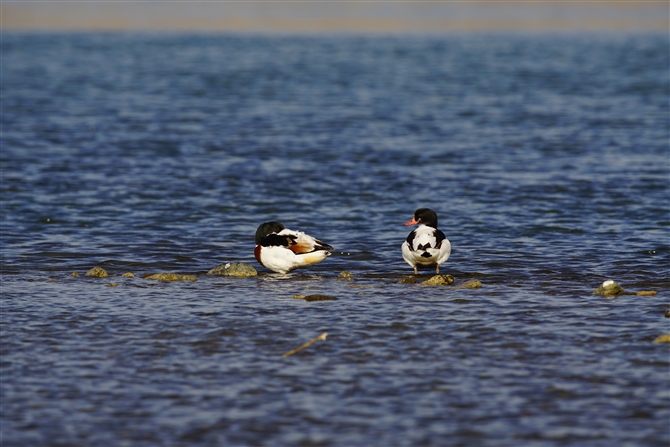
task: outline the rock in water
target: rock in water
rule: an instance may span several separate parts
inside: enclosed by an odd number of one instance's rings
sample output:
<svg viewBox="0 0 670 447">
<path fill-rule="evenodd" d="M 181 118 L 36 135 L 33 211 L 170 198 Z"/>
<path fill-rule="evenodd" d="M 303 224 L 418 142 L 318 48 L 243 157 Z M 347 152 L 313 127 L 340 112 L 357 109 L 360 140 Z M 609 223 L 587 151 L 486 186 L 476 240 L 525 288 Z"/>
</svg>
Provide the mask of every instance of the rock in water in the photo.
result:
<svg viewBox="0 0 670 447">
<path fill-rule="evenodd" d="M 347 271 L 342 271 L 338 276 L 339 279 L 341 280 L 348 281 L 352 281 L 354 280 L 354 276 L 353 272 Z"/>
<path fill-rule="evenodd" d="M 195 281 L 197 280 L 196 276 L 190 275 L 179 274 L 169 273 L 159 273 L 157 274 L 153 274 L 145 275 L 141 278 L 145 279 L 149 279 L 156 280 L 162 282 L 182 281 L 186 280 L 191 281 Z"/>
<path fill-rule="evenodd" d="M 425 281 L 420 284 L 423 286 L 433 286 L 448 285 L 453 284 L 454 280 L 453 276 L 448 274 L 443 275 L 436 275 Z"/>
<path fill-rule="evenodd" d="M 635 295 L 640 296 L 654 296 L 658 293 L 657 292 L 652 290 L 653 291 L 641 291 L 635 292 Z"/>
<path fill-rule="evenodd" d="M 658 336 L 654 341 L 654 343 L 670 343 L 670 334 L 665 334 Z"/>
<path fill-rule="evenodd" d="M 417 282 L 416 277 L 414 276 L 407 276 L 399 281 L 399 284 L 413 284 Z"/>
<path fill-rule="evenodd" d="M 622 287 L 614 280 L 606 280 L 592 294 L 599 294 L 605 296 L 615 296 L 623 293 L 624 291 Z"/>
<path fill-rule="evenodd" d="M 214 275 L 234 277 L 248 277 L 257 276 L 258 274 L 255 268 L 248 264 L 242 263 L 225 263 L 227 264 L 222 264 L 210 270 L 207 274 Z"/>
<path fill-rule="evenodd" d="M 304 299 L 304 300 L 309 302 L 316 301 L 324 301 L 337 300 L 337 298 L 325 295 L 293 295 L 294 300 L 295 299 Z"/>
<path fill-rule="evenodd" d="M 95 267 L 91 269 L 86 273 L 86 276 L 91 276 L 95 277 L 104 278 L 108 277 L 108 273 L 102 268 L 98 267 Z"/>
<path fill-rule="evenodd" d="M 482 288 L 482 284 L 479 280 L 473 279 L 474 280 L 469 280 L 463 283 L 459 286 L 459 288 L 470 289 L 477 289 Z"/>
</svg>

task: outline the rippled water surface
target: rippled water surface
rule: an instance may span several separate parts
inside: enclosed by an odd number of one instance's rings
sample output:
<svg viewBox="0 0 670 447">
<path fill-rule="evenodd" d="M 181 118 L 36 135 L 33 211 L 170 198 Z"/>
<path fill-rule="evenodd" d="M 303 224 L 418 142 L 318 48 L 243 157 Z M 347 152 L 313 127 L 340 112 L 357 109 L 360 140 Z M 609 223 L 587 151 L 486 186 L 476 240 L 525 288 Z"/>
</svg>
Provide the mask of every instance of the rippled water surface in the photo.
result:
<svg viewBox="0 0 670 447">
<path fill-rule="evenodd" d="M 667 35 L 468 34 L 438 37 L 252 36 L 143 34 L 9 34 L 2 37 L 1 246 L 2 250 L 1 441 L 3 446 L 369 446 L 664 446 L 670 442 L 670 358 L 666 344 L 652 342 L 670 329 L 665 313 L 669 308 L 669 51 Z M 455 286 L 430 287 L 399 282 L 413 272 L 399 254 L 413 210 L 425 206 L 435 209 L 454 250 L 441 271 L 455 276 Z M 283 276 L 266 271 L 252 257 L 255 227 L 266 220 L 279 220 L 335 246 L 333 255 L 317 266 Z M 205 274 L 224 262 L 248 262 L 260 271 L 256 278 L 230 278 Z M 591 292 L 610 277 L 629 291 L 654 290 L 655 296 L 624 295 L 608 300 Z M 196 275 L 197 281 L 163 283 L 140 278 L 159 271 Z M 292 357 L 281 355 L 324 332 L 329 336 Z M 310 302 L 292 297 L 321 293 L 337 300 Z M 95 265 L 109 271 L 106 279 L 83 276 Z M 480 290 L 457 287 L 471 278 L 482 282 Z M 338 278 L 344 270 L 354 273 L 353 282 Z"/>
</svg>

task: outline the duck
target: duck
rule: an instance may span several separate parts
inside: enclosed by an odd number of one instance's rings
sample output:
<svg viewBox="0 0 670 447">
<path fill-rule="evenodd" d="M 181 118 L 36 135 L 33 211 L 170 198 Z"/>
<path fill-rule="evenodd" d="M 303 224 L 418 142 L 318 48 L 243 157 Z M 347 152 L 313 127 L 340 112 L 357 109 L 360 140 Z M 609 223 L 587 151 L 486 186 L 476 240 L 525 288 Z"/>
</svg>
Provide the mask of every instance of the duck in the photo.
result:
<svg viewBox="0 0 670 447">
<path fill-rule="evenodd" d="M 333 247 L 303 232 L 290 230 L 280 222 L 263 222 L 258 228 L 255 235 L 255 245 L 254 253 L 256 260 L 265 268 L 277 273 L 285 274 L 295 269 L 310 266 L 318 263 L 331 255 L 330 251 Z"/>
<path fill-rule="evenodd" d="M 419 208 L 414 213 L 412 219 L 404 224 L 405 226 L 418 225 L 417 228 L 410 232 L 402 246 L 402 254 L 403 258 L 410 266 L 414 268 L 414 275 L 418 274 L 417 267 L 426 267 L 430 268 L 435 267 L 436 274 L 439 274 L 440 265 L 447 261 L 451 252 L 451 244 L 442 231 L 438 229 L 438 218 L 436 212 L 428 208 Z"/>
</svg>

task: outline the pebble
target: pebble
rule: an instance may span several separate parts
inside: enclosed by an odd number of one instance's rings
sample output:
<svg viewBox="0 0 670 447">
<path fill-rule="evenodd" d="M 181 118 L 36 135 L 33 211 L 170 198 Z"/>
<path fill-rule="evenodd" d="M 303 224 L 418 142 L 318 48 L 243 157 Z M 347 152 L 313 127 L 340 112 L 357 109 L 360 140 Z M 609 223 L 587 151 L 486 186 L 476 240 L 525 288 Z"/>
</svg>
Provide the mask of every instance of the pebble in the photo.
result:
<svg viewBox="0 0 670 447">
<path fill-rule="evenodd" d="M 348 281 L 352 281 L 354 280 L 354 276 L 353 272 L 347 271 L 342 271 L 338 276 L 339 279 L 341 280 Z"/>
<path fill-rule="evenodd" d="M 86 273 L 86 276 L 91 276 L 95 277 L 104 278 L 108 277 L 108 273 L 102 268 L 98 267 L 95 267 L 91 269 Z"/>
<path fill-rule="evenodd" d="M 338 300 L 337 298 L 325 295 L 293 295 L 294 300 L 295 299 L 304 299 L 304 300 L 309 302 L 316 301 L 321 301 Z"/>
</svg>

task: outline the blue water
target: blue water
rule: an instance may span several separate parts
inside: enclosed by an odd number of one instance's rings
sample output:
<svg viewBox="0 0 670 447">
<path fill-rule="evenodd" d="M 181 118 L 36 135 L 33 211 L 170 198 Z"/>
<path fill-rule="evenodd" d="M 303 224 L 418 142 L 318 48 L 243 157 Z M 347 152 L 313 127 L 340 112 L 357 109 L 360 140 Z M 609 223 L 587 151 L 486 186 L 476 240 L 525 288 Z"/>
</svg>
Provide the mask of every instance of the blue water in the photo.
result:
<svg viewBox="0 0 670 447">
<path fill-rule="evenodd" d="M 670 48 L 665 34 L 472 34 L 437 36 L 276 36 L 185 34 L 2 34 L 1 281 L 0 440 L 3 446 L 368 446 L 665 446 L 670 442 L 670 355 L 666 345 L 652 341 L 670 330 L 670 283 L 669 146 Z M 434 208 L 454 250 L 440 271 L 454 275 L 457 285 L 476 278 L 484 287 L 474 290 L 399 283 L 413 273 L 399 253 L 414 209 Z M 253 257 L 254 230 L 270 219 L 308 233 L 335 247 L 334 255 L 314 267 L 283 276 L 266 271 Z M 208 270 L 224 262 L 246 262 L 259 269 L 259 277 L 239 279 L 205 275 Z M 628 291 L 655 290 L 657 295 L 604 298 L 591 292 L 606 279 L 615 279 Z M 160 272 L 192 274 L 198 281 L 158 283 L 140 276 Z M 280 355 L 325 332 L 329 337 L 290 357 Z M 324 293 L 338 300 L 307 302 L 292 296 Z M 110 272 L 106 279 L 82 276 L 95 265 Z M 354 273 L 354 282 L 338 279 L 344 270 Z"/>
</svg>

